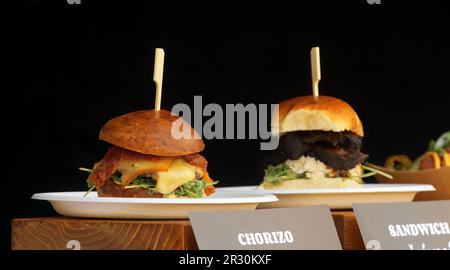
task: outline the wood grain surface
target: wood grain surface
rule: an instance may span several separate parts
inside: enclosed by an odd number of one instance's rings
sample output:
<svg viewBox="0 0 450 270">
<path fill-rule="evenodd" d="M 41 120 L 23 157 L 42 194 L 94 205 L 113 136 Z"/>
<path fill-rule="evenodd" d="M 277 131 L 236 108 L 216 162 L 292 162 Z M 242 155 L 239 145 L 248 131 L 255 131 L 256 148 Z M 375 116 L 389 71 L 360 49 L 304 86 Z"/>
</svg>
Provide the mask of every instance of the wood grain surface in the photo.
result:
<svg viewBox="0 0 450 270">
<path fill-rule="evenodd" d="M 343 250 L 364 250 L 365 246 L 358 226 L 356 218 L 353 211 L 336 211 L 332 213 L 335 224 L 341 243 Z"/>
<path fill-rule="evenodd" d="M 12 250 L 61 250 L 72 249 L 95 250 L 111 250 L 115 249 L 124 250 L 172 250 L 195 249 L 197 248 L 193 233 L 189 221 L 185 220 L 181 221 L 157 221 L 123 220 L 83 219 L 60 217 L 53 217 L 49 218 L 34 218 L 16 219 L 12 221 Z"/>
<path fill-rule="evenodd" d="M 100 219 L 87 219 L 63 217 L 51 217 L 47 218 L 33 218 L 13 219 L 12 224 L 12 250 L 64 250 L 71 249 L 94 250 L 188 250 L 198 249 L 191 225 L 188 220 L 122 220 Z M 338 211 L 332 213 L 336 228 L 344 250 L 365 249 L 353 211 Z"/>
</svg>

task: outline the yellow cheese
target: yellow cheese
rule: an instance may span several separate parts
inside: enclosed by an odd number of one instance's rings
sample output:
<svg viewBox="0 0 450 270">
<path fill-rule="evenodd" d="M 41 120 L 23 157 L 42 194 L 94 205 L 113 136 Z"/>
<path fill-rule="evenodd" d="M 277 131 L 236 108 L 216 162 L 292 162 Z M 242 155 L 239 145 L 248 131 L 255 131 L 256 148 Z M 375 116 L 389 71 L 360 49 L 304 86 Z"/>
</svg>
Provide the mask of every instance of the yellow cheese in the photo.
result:
<svg viewBox="0 0 450 270">
<path fill-rule="evenodd" d="M 160 171 L 167 171 L 170 167 L 175 158 L 166 157 L 156 161 L 152 160 L 141 160 L 137 161 L 133 160 L 122 160 L 119 165 L 117 170 L 122 173 L 121 180 L 123 186 L 128 186 L 134 179 L 140 175 L 148 173 L 154 173 Z"/>
<path fill-rule="evenodd" d="M 201 169 L 190 164 L 183 159 L 176 159 L 169 157 L 158 160 L 142 160 L 138 161 L 128 160 L 122 160 L 119 165 L 117 170 L 121 172 L 121 182 L 123 186 L 127 186 L 136 178 L 140 175 L 147 174 L 156 174 L 156 191 L 163 194 L 168 194 L 172 192 L 182 185 L 195 179 L 196 173 L 203 175 L 203 173 Z"/>
<path fill-rule="evenodd" d="M 202 173 L 200 169 L 188 163 L 182 159 L 177 159 L 173 161 L 168 171 L 162 172 L 157 172 L 157 179 L 156 190 L 163 194 L 167 194 L 172 192 L 182 185 L 195 179 L 195 172 Z"/>
</svg>

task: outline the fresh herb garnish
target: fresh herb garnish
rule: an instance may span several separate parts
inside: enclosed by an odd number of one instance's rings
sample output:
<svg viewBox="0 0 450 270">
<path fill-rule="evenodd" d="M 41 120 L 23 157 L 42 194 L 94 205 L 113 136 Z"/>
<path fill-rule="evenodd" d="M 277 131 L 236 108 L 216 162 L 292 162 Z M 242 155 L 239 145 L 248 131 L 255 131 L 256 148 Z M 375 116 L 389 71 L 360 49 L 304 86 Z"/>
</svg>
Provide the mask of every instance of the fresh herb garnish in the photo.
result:
<svg viewBox="0 0 450 270">
<path fill-rule="evenodd" d="M 210 182 L 206 182 L 203 180 L 193 180 L 181 186 L 174 191 L 174 194 L 180 197 L 199 198 L 205 197 L 204 196 L 204 190 L 206 187 L 215 185 L 219 182 L 218 181 Z"/>
<path fill-rule="evenodd" d="M 365 170 L 370 171 L 359 176 L 348 176 L 342 179 L 353 180 L 360 182 L 363 178 L 365 178 L 373 176 L 377 174 L 379 174 L 386 177 L 390 179 L 392 179 L 394 178 L 390 175 L 386 173 L 368 166 L 361 164 L 361 167 Z"/>
<path fill-rule="evenodd" d="M 86 183 L 87 181 L 88 191 L 82 196 L 85 197 L 92 191 L 96 188 L 95 184 L 90 177 L 88 177 Z M 77 168 L 81 171 L 83 171 L 87 172 L 92 173 L 93 169 L 86 168 L 82 167 Z"/>
<path fill-rule="evenodd" d="M 93 184 L 83 196 L 84 197 L 85 197 L 92 191 L 97 187 L 94 185 Z"/>
<path fill-rule="evenodd" d="M 450 131 L 447 131 L 439 137 L 436 141 L 434 140 L 430 141 L 429 146 L 429 151 L 437 152 L 438 154 L 442 156 L 446 151 L 446 147 L 450 147 Z"/>
<path fill-rule="evenodd" d="M 362 178 L 367 177 L 377 174 L 379 174 L 387 178 L 392 179 L 394 178 L 390 175 L 384 172 L 374 168 L 361 164 L 361 167 L 365 170 L 369 171 L 370 172 L 366 174 L 362 174 L 364 175 L 360 177 Z"/>
<path fill-rule="evenodd" d="M 152 194 L 156 192 L 156 182 L 153 178 L 146 176 L 142 175 L 140 176 L 139 176 L 130 183 L 130 185 L 126 186 L 125 189 L 136 188 L 140 188 L 147 189 L 149 194 Z"/>
<path fill-rule="evenodd" d="M 123 174 L 119 171 L 117 171 L 111 176 L 111 180 L 115 183 L 119 185 L 123 184 L 122 183 L 121 179 L 122 175 Z"/>
<path fill-rule="evenodd" d="M 216 185 L 219 181 L 211 182 L 206 182 L 203 180 L 193 180 L 183 185 L 176 189 L 173 193 L 178 196 L 183 197 L 196 198 L 200 198 L 204 196 L 204 190 L 206 187 Z M 156 187 L 156 181 L 149 176 L 144 175 L 140 175 L 131 182 L 131 184 L 123 188 L 127 189 L 136 188 L 140 188 L 148 190 L 149 195 L 157 192 Z M 122 174 L 120 171 L 116 171 L 111 177 L 111 179 L 115 184 L 122 185 L 122 181 L 121 180 Z M 96 188 L 95 183 L 88 176 L 87 183 L 89 190 L 85 193 L 84 198 L 92 191 Z M 87 172 L 92 173 L 93 169 L 83 168 L 80 167 L 79 169 Z"/>
<path fill-rule="evenodd" d="M 293 180 L 298 179 L 309 179 L 307 176 L 307 171 L 299 174 L 295 173 L 287 164 L 280 164 L 275 166 L 269 165 L 265 171 L 264 183 L 265 181 L 273 185 L 279 185 L 283 181 Z M 392 179 L 392 176 L 386 173 L 364 165 L 360 165 L 363 169 L 369 171 L 359 176 L 353 176 L 343 177 L 343 179 L 358 180 L 378 174 L 382 175 L 388 178 Z M 328 174 L 325 174 L 325 177 L 330 178 L 332 177 Z"/>
<path fill-rule="evenodd" d="M 306 176 L 306 171 L 299 174 L 294 172 L 288 165 L 283 163 L 275 166 L 271 165 L 268 165 L 267 170 L 266 168 L 265 173 L 264 182 L 270 183 L 274 185 L 279 185 L 283 181 L 298 179 L 308 179 L 307 174 Z"/>
<path fill-rule="evenodd" d="M 194 180 L 184 184 L 174 191 L 175 195 L 182 197 L 199 198 L 203 197 L 204 195 L 204 188 L 207 186 L 205 182 L 201 180 Z"/>
<path fill-rule="evenodd" d="M 77 168 L 81 171 L 83 171 L 87 172 L 92 173 L 93 169 L 81 167 Z"/>
</svg>

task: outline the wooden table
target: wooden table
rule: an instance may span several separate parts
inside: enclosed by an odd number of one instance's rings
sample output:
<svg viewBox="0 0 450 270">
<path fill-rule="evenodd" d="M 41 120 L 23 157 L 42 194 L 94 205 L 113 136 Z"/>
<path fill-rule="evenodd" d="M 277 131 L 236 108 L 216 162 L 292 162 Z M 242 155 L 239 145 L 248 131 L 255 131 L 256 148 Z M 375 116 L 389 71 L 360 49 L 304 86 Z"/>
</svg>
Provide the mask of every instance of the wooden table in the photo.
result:
<svg viewBox="0 0 450 270">
<path fill-rule="evenodd" d="M 106 250 L 124 249 L 139 250 L 153 250 L 157 249 L 174 250 L 189 250 L 198 248 L 195 239 L 189 220 L 125 220 L 103 219 L 88 219 L 61 217 L 49 217 L 47 218 L 31 218 L 13 219 L 12 224 L 12 250 L 63 250 L 67 249 Z M 336 228 L 344 250 L 359 249 L 365 249 L 353 211 L 337 211 L 332 213 Z"/>
<path fill-rule="evenodd" d="M 333 211 L 332 214 L 337 231 L 339 237 L 341 242 L 341 244 L 344 250 L 364 250 L 365 248 L 363 240 L 353 211 Z"/>
</svg>

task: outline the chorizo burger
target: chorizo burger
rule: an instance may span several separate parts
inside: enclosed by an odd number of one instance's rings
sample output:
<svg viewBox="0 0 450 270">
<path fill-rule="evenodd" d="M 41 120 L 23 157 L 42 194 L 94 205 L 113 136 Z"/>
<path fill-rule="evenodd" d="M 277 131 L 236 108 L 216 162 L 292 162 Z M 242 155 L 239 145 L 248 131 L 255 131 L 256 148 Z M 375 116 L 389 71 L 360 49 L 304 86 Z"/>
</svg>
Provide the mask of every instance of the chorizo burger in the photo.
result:
<svg viewBox="0 0 450 270">
<path fill-rule="evenodd" d="M 181 118 L 164 110 L 143 110 L 126 114 L 112 119 L 105 124 L 100 132 L 100 139 L 113 145 L 107 152 L 103 159 L 96 163 L 87 180 L 89 188 L 96 188 L 99 197 L 139 197 L 200 198 L 214 193 L 214 182 L 209 176 L 207 170 L 207 161 L 200 153 L 204 148 L 204 143 L 193 128 Z M 172 126 L 175 121 L 181 121 L 183 126 L 189 128 L 190 138 L 175 138 L 172 134 Z"/>
</svg>

